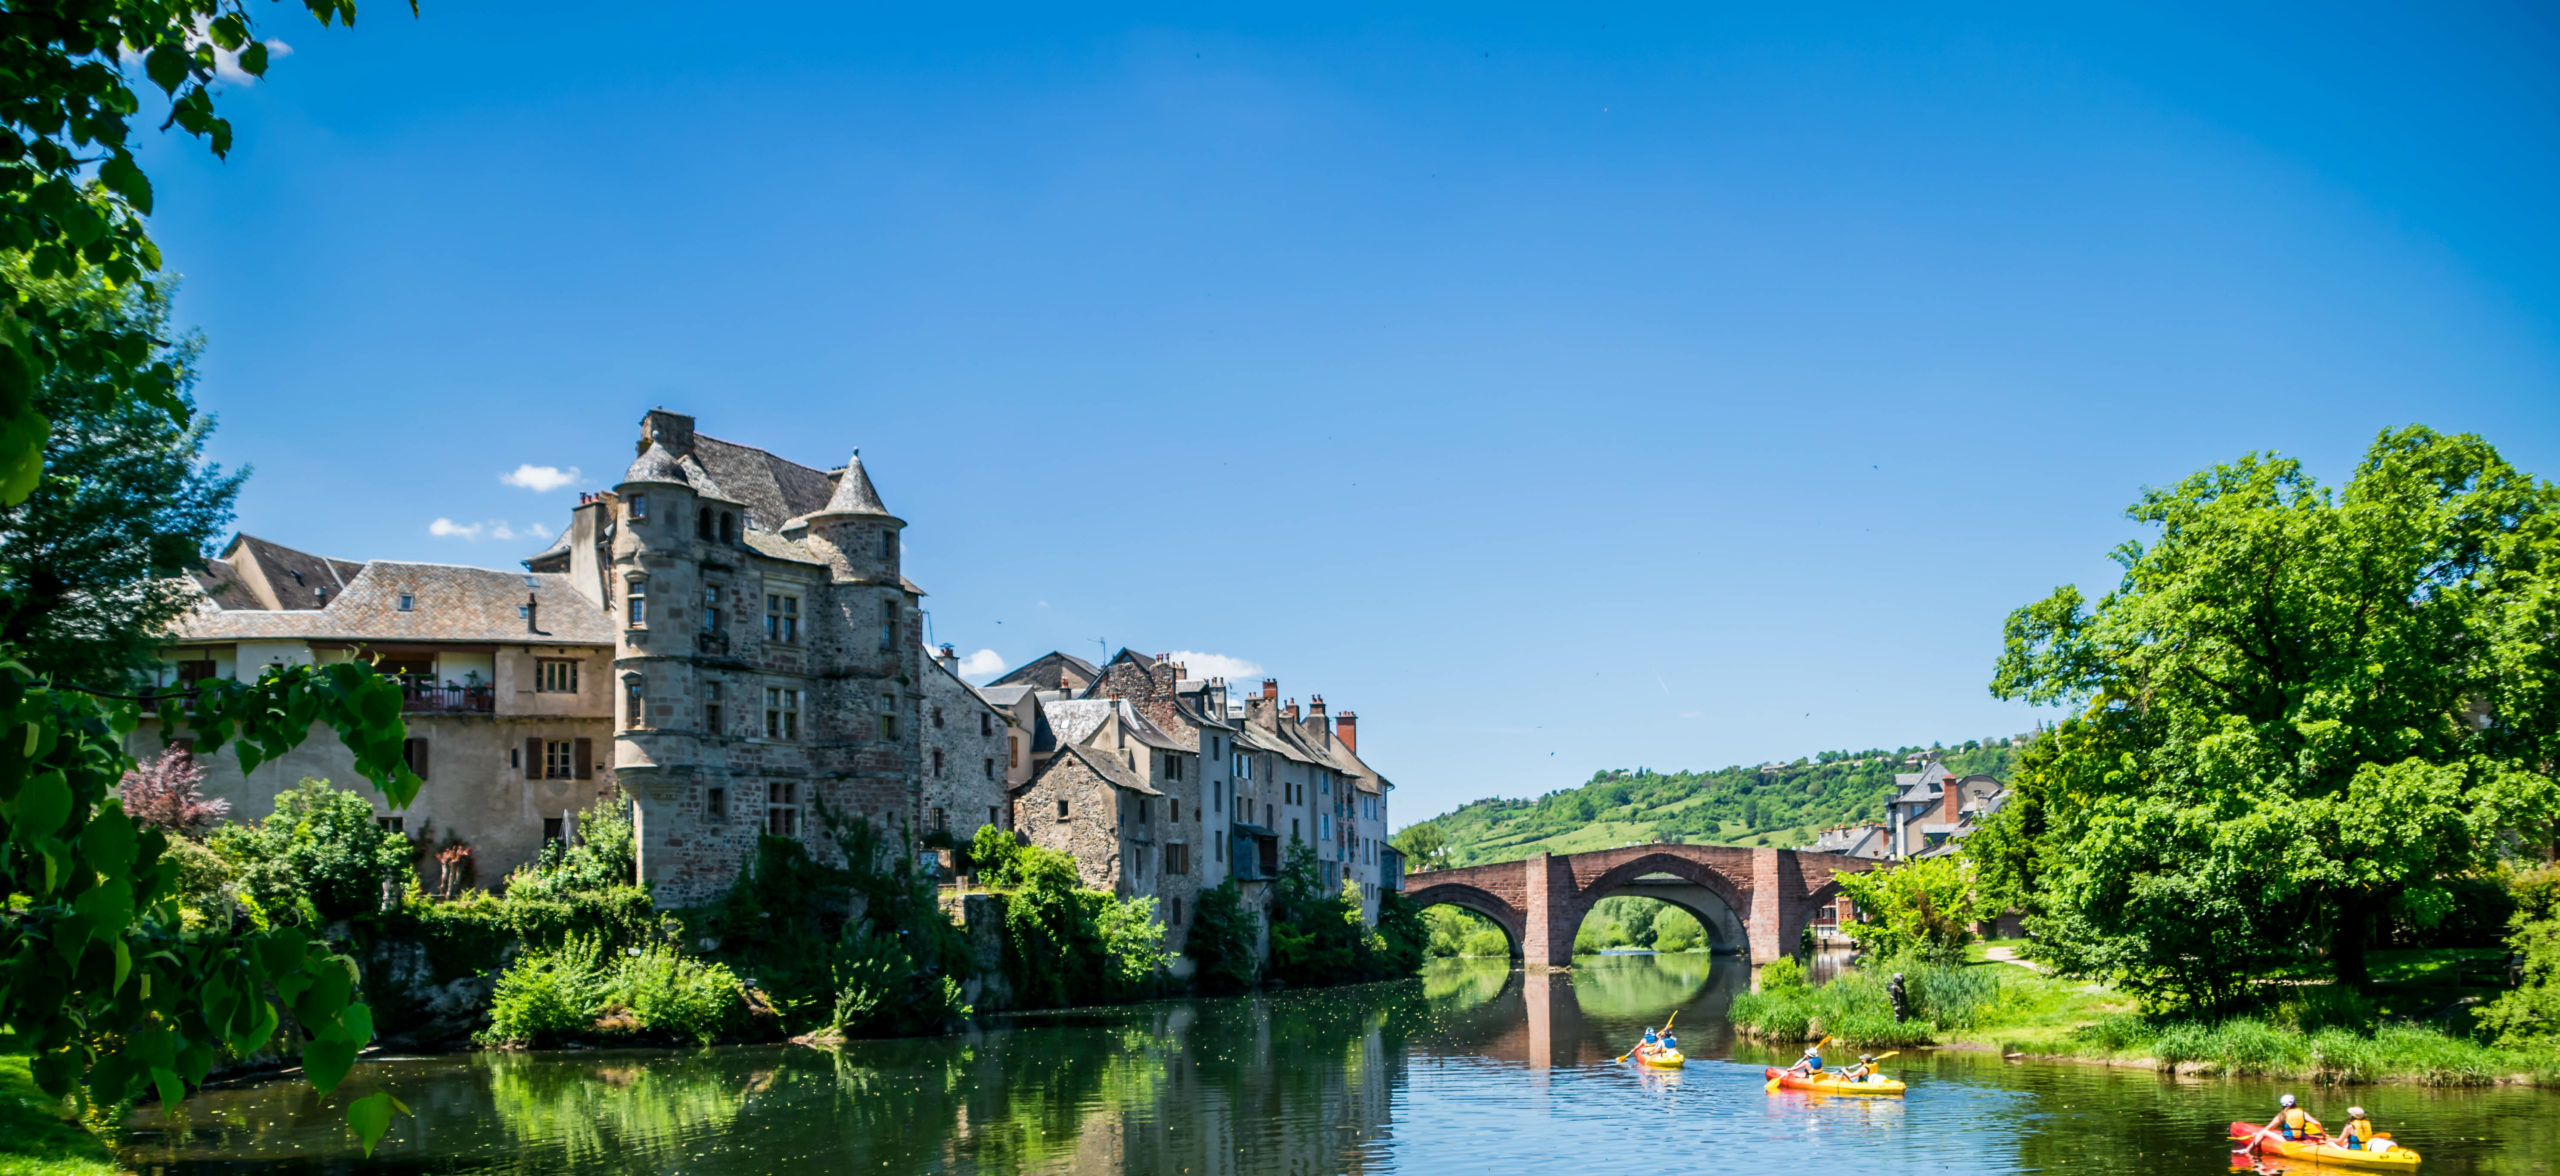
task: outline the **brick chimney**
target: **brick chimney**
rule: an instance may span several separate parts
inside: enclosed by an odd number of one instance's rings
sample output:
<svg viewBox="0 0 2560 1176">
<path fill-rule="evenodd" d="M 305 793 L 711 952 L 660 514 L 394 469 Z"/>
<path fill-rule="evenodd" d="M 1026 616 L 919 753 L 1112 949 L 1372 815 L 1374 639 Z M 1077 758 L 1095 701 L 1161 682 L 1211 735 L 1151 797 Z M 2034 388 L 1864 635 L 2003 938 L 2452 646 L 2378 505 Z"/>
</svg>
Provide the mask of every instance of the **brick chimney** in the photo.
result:
<svg viewBox="0 0 2560 1176">
<path fill-rule="evenodd" d="M 1261 697 L 1266 701 L 1277 701 L 1279 697 L 1276 678 L 1267 678 L 1263 679 Z"/>
<path fill-rule="evenodd" d="M 1943 784 L 1943 821 L 1952 826 L 1958 821 L 1961 798 L 1961 789 L 1957 778 L 1950 776 Z"/>
<path fill-rule="evenodd" d="M 1346 710 L 1336 715 L 1334 721 L 1334 733 L 1345 749 L 1356 755 L 1356 712 Z"/>
<path fill-rule="evenodd" d="M 1296 700 L 1292 698 L 1286 702 L 1281 711 L 1282 717 L 1289 721 L 1294 722 L 1298 721 L 1300 717 L 1300 709 Z"/>
<path fill-rule="evenodd" d="M 1327 714 L 1326 706 L 1321 694 L 1311 696 L 1308 713 L 1311 718 L 1320 722 L 1326 718 Z"/>
<path fill-rule="evenodd" d="M 959 661 L 954 644 L 944 643 L 939 646 L 936 660 L 947 670 L 957 676 Z"/>
</svg>

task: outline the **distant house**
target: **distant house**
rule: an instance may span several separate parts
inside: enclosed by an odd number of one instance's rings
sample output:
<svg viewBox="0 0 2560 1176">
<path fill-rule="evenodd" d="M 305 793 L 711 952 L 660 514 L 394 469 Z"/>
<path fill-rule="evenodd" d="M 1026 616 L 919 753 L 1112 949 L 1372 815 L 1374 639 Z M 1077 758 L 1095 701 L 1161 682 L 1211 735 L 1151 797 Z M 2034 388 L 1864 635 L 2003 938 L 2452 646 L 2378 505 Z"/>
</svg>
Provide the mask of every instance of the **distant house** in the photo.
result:
<svg viewBox="0 0 2560 1176">
<path fill-rule="evenodd" d="M 1912 859 L 1949 844 L 1971 831 L 1971 821 L 1996 809 L 2007 788 L 1997 778 L 1981 773 L 1958 778 L 1933 758 L 1918 772 L 1896 774 L 1897 793 L 1888 806 L 1889 858 Z"/>
<path fill-rule="evenodd" d="M 1838 853 L 1869 860 L 1882 860 L 1888 856 L 1889 834 L 1885 825 L 1869 823 L 1825 829 L 1806 849 L 1812 852 Z"/>
</svg>

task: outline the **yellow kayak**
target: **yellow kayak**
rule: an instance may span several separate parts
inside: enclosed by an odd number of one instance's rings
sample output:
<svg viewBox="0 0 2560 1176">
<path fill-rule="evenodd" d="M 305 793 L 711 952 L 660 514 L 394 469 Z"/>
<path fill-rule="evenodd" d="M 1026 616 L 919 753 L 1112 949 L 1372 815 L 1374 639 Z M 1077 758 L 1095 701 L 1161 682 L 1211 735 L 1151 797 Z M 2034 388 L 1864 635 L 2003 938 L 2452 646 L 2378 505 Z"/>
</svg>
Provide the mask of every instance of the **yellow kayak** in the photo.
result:
<svg viewBox="0 0 2560 1176">
<path fill-rule="evenodd" d="M 1645 1065 L 1660 1068 L 1681 1068 L 1685 1066 L 1685 1053 L 1676 1049 L 1647 1049 L 1641 1048 L 1634 1053 L 1635 1059 Z"/>
<path fill-rule="evenodd" d="M 1764 1076 L 1784 1088 L 1812 1092 L 1851 1095 L 1903 1095 L 1907 1089 L 1905 1083 L 1875 1073 L 1854 1081 L 1829 1072 L 1811 1077 L 1798 1075 L 1772 1067 L 1764 1069 Z"/>
<path fill-rule="evenodd" d="M 2365 1149 L 2352 1149 L 2331 1142 L 2325 1137 L 2294 1141 L 2269 1136 L 2253 1144 L 2258 1150 L 2286 1157 L 2323 1163 L 2381 1169 L 2413 1169 L 2422 1157 L 2385 1139 L 2377 1139 Z M 2257 1139 L 2261 1131 L 2260 1125 L 2234 1121 L 2230 1127 L 2232 1138 L 2246 1140 Z"/>
</svg>

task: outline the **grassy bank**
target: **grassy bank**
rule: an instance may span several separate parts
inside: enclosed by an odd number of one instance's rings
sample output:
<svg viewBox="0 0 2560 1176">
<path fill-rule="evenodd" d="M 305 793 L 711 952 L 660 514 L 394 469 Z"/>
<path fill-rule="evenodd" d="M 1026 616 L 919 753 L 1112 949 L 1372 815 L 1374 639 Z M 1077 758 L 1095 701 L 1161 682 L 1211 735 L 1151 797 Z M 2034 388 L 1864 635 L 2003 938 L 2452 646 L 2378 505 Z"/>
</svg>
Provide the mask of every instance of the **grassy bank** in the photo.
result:
<svg viewBox="0 0 2560 1176">
<path fill-rule="evenodd" d="M 2386 1020 L 2328 989 L 2309 988 L 2257 1015 L 2210 1023 L 2156 1021 L 2138 1015 L 2131 1000 L 2096 985 L 2050 977 L 2002 962 L 1940 966 L 1907 961 L 1844 974 L 1826 985 L 1805 985 L 1787 963 L 1764 968 L 1761 990 L 1736 996 L 1730 1015 L 1739 1034 L 1778 1045 L 1829 1037 L 1850 1051 L 1938 1044 L 1990 1047 L 2002 1052 L 2172 1068 L 2189 1073 L 2255 1075 L 2334 1083 L 2414 1082 L 2437 1085 L 2483 1085 L 2519 1081 L 2560 1087 L 2560 1053 L 2495 1049 L 2432 1023 Z M 1884 980 L 1895 971 L 1903 972 L 1911 1017 L 1896 1023 Z"/>
<path fill-rule="evenodd" d="M 28 1058 L 22 1054 L 0 1054 L 0 1176 L 114 1176 L 121 1171 L 103 1142 L 63 1116 L 58 1101 L 46 1097 L 36 1087 L 28 1071 Z"/>
</svg>

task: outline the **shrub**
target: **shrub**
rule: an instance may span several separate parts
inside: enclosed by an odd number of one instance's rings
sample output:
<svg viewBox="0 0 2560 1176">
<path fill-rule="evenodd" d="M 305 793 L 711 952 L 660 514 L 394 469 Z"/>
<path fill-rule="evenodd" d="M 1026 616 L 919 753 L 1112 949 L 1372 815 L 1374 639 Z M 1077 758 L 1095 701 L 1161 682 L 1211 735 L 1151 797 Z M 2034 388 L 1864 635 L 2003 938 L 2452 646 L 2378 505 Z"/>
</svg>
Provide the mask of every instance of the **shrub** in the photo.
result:
<svg viewBox="0 0 2560 1176">
<path fill-rule="evenodd" d="M 199 837 L 217 824 L 230 807 L 229 801 L 202 797 L 200 789 L 205 773 L 185 747 L 171 747 L 156 757 L 142 760 L 123 775 L 118 791 L 125 814 L 138 823 L 175 836 Z"/>
<path fill-rule="evenodd" d="M 546 842 L 537 860 L 509 874 L 504 887 L 509 896 L 536 900 L 558 898 L 571 893 L 637 885 L 637 859 L 630 802 L 619 794 L 602 800 L 578 815 L 576 843 Z"/>
<path fill-rule="evenodd" d="M 1789 955 L 1772 961 L 1760 968 L 1758 979 L 1760 988 L 1764 991 L 1799 989 L 1807 986 L 1805 973 L 1801 964 Z"/>
<path fill-rule="evenodd" d="M 324 780 L 305 778 L 293 789 L 277 795 L 274 813 L 254 824 L 229 824 L 216 829 L 210 843 L 231 868 L 240 890 L 270 915 L 307 905 L 321 918 L 332 921 L 383 908 L 386 892 L 395 895 L 407 889 L 412 878 L 410 842 L 379 825 L 370 800 L 358 793 L 337 790 Z"/>
<path fill-rule="evenodd" d="M 1462 945 L 1464 955 L 1476 958 L 1506 957 L 1509 953 L 1509 941 L 1498 928 L 1485 928 L 1469 933 L 1465 938 Z"/>
<path fill-rule="evenodd" d="M 491 1022 L 479 1040 L 492 1045 L 546 1046 L 572 1039 L 596 1037 L 709 1042 L 741 1018 L 745 1008 L 744 992 L 736 977 L 724 966 L 693 958 L 664 943 L 609 952 L 595 939 L 574 936 L 557 948 L 528 952 L 499 977 L 492 1003 Z"/>
<path fill-rule="evenodd" d="M 2514 907 L 2507 946 L 2523 960 L 2523 984 L 2475 1013 L 2481 1028 L 2505 1048 L 2545 1048 L 2560 1045 L 2560 866 L 2547 866 L 2517 877 L 2511 885 Z"/>
</svg>

